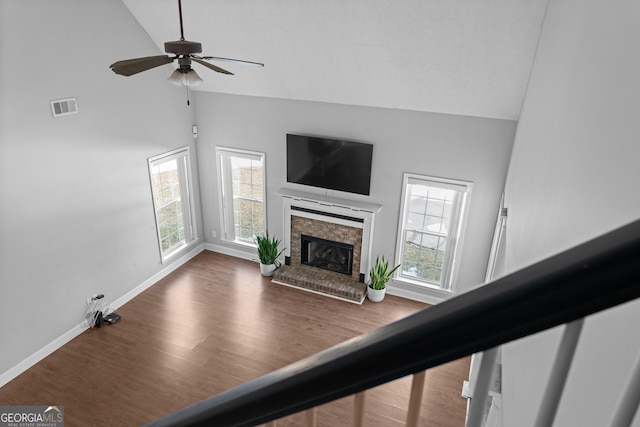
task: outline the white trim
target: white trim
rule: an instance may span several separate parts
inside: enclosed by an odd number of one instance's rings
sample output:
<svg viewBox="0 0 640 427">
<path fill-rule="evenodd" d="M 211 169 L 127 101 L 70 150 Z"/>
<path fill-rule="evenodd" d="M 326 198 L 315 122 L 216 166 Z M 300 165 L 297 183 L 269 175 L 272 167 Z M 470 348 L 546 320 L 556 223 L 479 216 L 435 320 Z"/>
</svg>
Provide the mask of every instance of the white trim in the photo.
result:
<svg viewBox="0 0 640 427">
<path fill-rule="evenodd" d="M 252 248 L 251 254 L 240 249 L 232 248 L 212 243 L 205 243 L 205 249 L 208 250 L 226 255 L 232 256 L 250 261 L 259 262 L 259 259 L 255 248 Z M 249 249 L 249 247 L 246 248 Z"/>
<path fill-rule="evenodd" d="M 127 293 L 110 304 L 114 310 L 119 308 L 144 291 L 177 269 L 204 250 L 205 250 L 205 244 L 200 243 L 179 257 L 171 260 L 171 262 L 167 263 L 165 267 L 138 286 Z"/>
<path fill-rule="evenodd" d="M 84 320 L 69 330 L 29 356 L 28 357 L 0 375 L 0 387 L 2 387 L 15 378 L 42 360 L 85 331 L 89 327 L 83 326 Z M 157 273 L 109 305 L 113 308 L 117 309 L 168 275 L 194 257 L 205 249 L 205 244 L 199 244 L 191 250 L 187 252 L 167 265 Z"/>
<path fill-rule="evenodd" d="M 449 294 L 454 294 L 459 270 L 457 266 L 462 250 L 462 244 L 464 237 L 473 183 L 468 181 L 422 175 L 407 172 L 403 174 L 401 195 L 402 197 L 397 232 L 395 264 L 403 264 L 404 240 L 408 213 L 409 196 L 408 185 L 423 185 L 457 191 L 453 204 L 453 214 L 450 224 L 451 228 L 447 233 L 447 248 L 443 265 L 441 281 L 440 285 L 421 280 L 415 279 L 415 283 L 423 283 L 426 290 L 432 289 L 431 286 L 438 286 L 438 291 L 442 290 Z M 395 280 L 411 285 L 412 279 L 402 275 L 401 268 L 394 273 Z M 454 187 L 465 187 L 467 191 L 461 191 Z"/>
<path fill-rule="evenodd" d="M 329 220 L 326 215 L 294 210 L 291 214 L 291 216 L 296 216 L 300 217 L 314 220 L 319 221 L 329 222 L 333 224 L 342 225 L 355 228 L 364 229 L 364 222 L 359 222 L 340 218 L 332 217 Z"/>
<path fill-rule="evenodd" d="M 149 157 L 148 160 L 149 165 L 154 166 L 157 164 L 160 164 L 170 160 L 181 158 L 186 155 L 183 153 L 189 154 L 189 146 L 185 146 L 157 155 Z"/>
<path fill-rule="evenodd" d="M 392 279 L 392 283 L 387 285 L 387 293 L 391 295 L 435 305 L 454 297 L 455 293 L 439 288 L 421 285 L 413 285 L 409 283 L 399 281 Z"/>
<path fill-rule="evenodd" d="M 185 250 L 198 240 L 195 213 L 195 202 L 192 197 L 193 191 L 190 146 L 185 146 L 148 158 L 148 168 L 152 201 L 158 244 L 158 248 L 162 264 L 169 262 L 178 254 Z M 154 179 L 153 168 L 173 160 L 176 160 L 177 171 L 178 175 L 180 192 L 180 204 L 182 205 L 184 230 L 185 236 L 183 244 L 174 248 L 169 252 L 164 252 L 162 246 L 162 238 L 160 230 L 160 224 L 158 220 L 158 210 L 153 183 Z"/>
<path fill-rule="evenodd" d="M 450 179 L 449 178 L 433 177 L 422 175 L 407 173 L 405 175 L 407 178 L 407 184 L 416 185 L 422 185 L 435 184 L 436 187 L 443 189 L 453 190 L 457 192 L 464 193 L 469 190 L 469 185 L 463 181 Z"/>
<path fill-rule="evenodd" d="M 37 351 L 28 357 L 0 375 L 0 387 L 2 387 L 12 380 L 61 347 L 82 333 L 87 328 L 78 324 Z"/>
<path fill-rule="evenodd" d="M 308 202 L 314 205 L 322 205 L 329 206 L 332 208 L 341 208 L 346 210 L 348 212 L 341 212 L 337 209 L 335 213 L 342 213 L 346 215 L 357 216 L 353 214 L 354 211 L 361 211 L 371 213 L 373 214 L 378 212 L 382 209 L 382 205 L 359 201 L 357 200 L 350 200 L 317 194 L 307 193 L 286 188 L 280 188 L 276 194 L 303 202 Z M 319 207 L 315 209 L 321 210 Z"/>
<path fill-rule="evenodd" d="M 266 152 L 244 150 L 220 146 L 215 146 L 215 159 L 217 172 L 218 190 L 218 201 L 220 216 L 219 215 L 222 234 L 220 240 L 231 243 L 246 243 L 235 235 L 235 230 L 233 206 L 234 193 L 233 189 L 231 161 L 232 158 L 240 158 L 260 162 L 262 166 L 262 193 L 263 219 L 265 230 L 267 229 L 268 220 L 267 213 L 268 208 L 267 203 L 267 187 Z"/>
<path fill-rule="evenodd" d="M 249 150 L 220 146 L 215 146 L 216 153 L 224 152 L 227 153 L 233 153 L 235 157 L 240 157 L 253 160 L 260 161 L 264 161 L 265 153 L 253 150 Z"/>
<path fill-rule="evenodd" d="M 495 276 L 496 265 L 504 233 L 505 233 L 507 217 L 507 212 L 504 203 L 505 196 L 503 192 L 500 202 L 499 210 L 496 222 L 490 253 L 489 260 L 485 276 L 485 283 L 491 282 Z"/>
</svg>

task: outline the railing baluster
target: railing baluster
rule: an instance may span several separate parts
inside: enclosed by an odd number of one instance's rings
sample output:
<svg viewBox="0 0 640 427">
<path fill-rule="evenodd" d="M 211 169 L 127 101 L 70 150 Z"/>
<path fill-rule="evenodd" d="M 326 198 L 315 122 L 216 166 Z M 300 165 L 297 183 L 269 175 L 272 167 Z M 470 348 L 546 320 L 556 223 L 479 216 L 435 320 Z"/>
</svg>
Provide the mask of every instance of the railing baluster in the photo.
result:
<svg viewBox="0 0 640 427">
<path fill-rule="evenodd" d="M 477 369 L 473 376 L 473 384 L 471 384 L 469 413 L 467 418 L 466 427 L 479 427 L 483 424 L 487 398 L 498 352 L 498 347 L 495 347 L 480 354 L 480 363 Z"/>
<path fill-rule="evenodd" d="M 636 359 L 632 374 L 627 381 L 627 383 L 619 402 L 613 414 L 613 416 L 609 424 L 609 427 L 627 427 L 631 425 L 640 404 L 640 352 Z"/>
<path fill-rule="evenodd" d="M 547 427 L 552 426 L 571 365 L 584 322 L 584 318 L 567 323 L 557 351 L 555 360 L 536 420 L 535 427 Z"/>
<path fill-rule="evenodd" d="M 365 395 L 366 391 L 356 393 L 354 398 L 353 421 L 353 427 L 364 427 L 364 415 L 365 399 Z"/>
<path fill-rule="evenodd" d="M 305 422 L 307 427 L 316 427 L 316 406 L 305 411 Z"/>
<path fill-rule="evenodd" d="M 425 381 L 426 371 L 422 371 L 413 375 L 412 385 L 407 413 L 406 427 L 414 427 L 418 426 L 422 402 L 423 393 Z"/>
</svg>

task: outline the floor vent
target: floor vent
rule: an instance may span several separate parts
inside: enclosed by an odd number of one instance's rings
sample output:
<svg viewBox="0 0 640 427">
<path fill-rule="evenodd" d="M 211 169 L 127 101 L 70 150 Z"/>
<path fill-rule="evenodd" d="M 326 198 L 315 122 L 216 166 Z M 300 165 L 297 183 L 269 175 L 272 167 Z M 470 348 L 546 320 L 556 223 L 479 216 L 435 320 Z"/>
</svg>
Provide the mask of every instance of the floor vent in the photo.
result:
<svg viewBox="0 0 640 427">
<path fill-rule="evenodd" d="M 53 117 L 58 117 L 72 114 L 76 114 L 78 112 L 76 98 L 70 98 L 64 99 L 51 101 L 51 106 Z"/>
</svg>

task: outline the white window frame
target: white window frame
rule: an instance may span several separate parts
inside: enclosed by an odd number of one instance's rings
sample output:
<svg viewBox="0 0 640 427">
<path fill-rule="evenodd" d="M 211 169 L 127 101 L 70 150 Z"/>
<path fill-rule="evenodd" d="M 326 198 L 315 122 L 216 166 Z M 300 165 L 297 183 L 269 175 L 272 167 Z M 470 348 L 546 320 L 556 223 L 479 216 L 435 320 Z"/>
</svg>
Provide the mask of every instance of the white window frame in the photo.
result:
<svg viewBox="0 0 640 427">
<path fill-rule="evenodd" d="M 165 263 L 196 242 L 197 238 L 194 213 L 195 211 L 192 198 L 192 180 L 190 150 L 188 145 L 159 155 L 148 158 L 148 165 L 153 207 L 161 262 Z M 177 160 L 180 197 L 180 202 L 182 210 L 182 217 L 184 232 L 184 238 L 177 244 L 163 251 L 162 243 L 161 226 L 158 212 L 161 207 L 155 199 L 155 195 L 153 183 L 154 167 L 173 160 Z"/>
<path fill-rule="evenodd" d="M 218 146 L 216 148 L 216 162 L 218 173 L 218 184 L 220 213 L 222 234 L 221 239 L 228 242 L 255 247 L 256 245 L 254 239 L 246 240 L 235 236 L 234 197 L 230 162 L 231 158 L 241 158 L 260 161 L 262 164 L 262 179 L 263 185 L 262 198 L 261 202 L 263 206 L 263 223 L 266 231 L 267 221 L 266 175 L 266 153 Z"/>
<path fill-rule="evenodd" d="M 440 283 L 433 282 L 403 273 L 403 267 L 399 268 L 394 275 L 394 280 L 420 286 L 454 293 L 458 270 L 458 261 L 461 250 L 461 243 L 468 213 L 469 201 L 473 184 L 467 181 L 407 173 L 403 174 L 402 201 L 399 219 L 396 248 L 396 264 L 403 264 L 405 233 L 410 229 L 406 226 L 409 213 L 409 203 L 408 184 L 421 184 L 440 188 L 456 190 L 461 194 L 454 203 L 453 213 L 452 214 L 450 228 L 447 233 L 446 242 L 446 248 Z M 420 229 L 415 231 L 422 232 Z"/>
</svg>

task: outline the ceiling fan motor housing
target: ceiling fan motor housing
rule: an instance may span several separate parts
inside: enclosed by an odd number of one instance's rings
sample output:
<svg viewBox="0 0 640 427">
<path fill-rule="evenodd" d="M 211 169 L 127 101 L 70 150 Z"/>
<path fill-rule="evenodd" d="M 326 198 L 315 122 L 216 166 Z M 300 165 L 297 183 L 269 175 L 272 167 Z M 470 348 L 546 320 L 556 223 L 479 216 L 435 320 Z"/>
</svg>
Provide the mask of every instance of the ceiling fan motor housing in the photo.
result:
<svg viewBox="0 0 640 427">
<path fill-rule="evenodd" d="M 181 72 L 185 73 L 191 70 L 191 60 L 188 56 L 178 57 L 178 62 Z"/>
<path fill-rule="evenodd" d="M 190 41 L 184 40 L 177 40 L 179 41 L 164 42 L 165 52 L 174 54 L 179 55 L 187 55 L 194 54 L 202 52 L 202 47 L 201 43 L 197 42 Z"/>
</svg>

